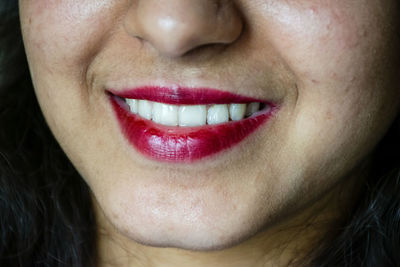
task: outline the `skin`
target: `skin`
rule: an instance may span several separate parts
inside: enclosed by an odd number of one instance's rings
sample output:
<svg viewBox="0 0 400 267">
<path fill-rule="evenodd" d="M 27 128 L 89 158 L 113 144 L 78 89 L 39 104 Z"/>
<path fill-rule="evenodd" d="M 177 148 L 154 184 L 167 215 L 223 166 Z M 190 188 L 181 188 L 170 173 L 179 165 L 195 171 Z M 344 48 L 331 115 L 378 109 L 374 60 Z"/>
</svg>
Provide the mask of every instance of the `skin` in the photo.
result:
<svg viewBox="0 0 400 267">
<path fill-rule="evenodd" d="M 70 159 L 92 190 L 99 230 L 99 266 L 188 266 L 279 266 L 291 263 L 309 252 L 328 227 L 335 223 L 345 208 L 350 206 L 368 167 L 368 157 L 398 113 L 400 94 L 399 76 L 398 4 L 396 0 L 349 0 L 331 1 L 309 0 L 290 1 L 278 0 L 231 1 L 159 0 L 80 0 L 19 0 L 23 35 L 36 94 L 50 128 Z M 273 101 L 279 105 L 279 111 L 270 122 L 237 146 L 214 156 L 191 164 L 169 164 L 148 160 L 131 147 L 121 133 L 104 90 L 145 85 L 172 85 L 189 87 L 208 87 Z"/>
</svg>

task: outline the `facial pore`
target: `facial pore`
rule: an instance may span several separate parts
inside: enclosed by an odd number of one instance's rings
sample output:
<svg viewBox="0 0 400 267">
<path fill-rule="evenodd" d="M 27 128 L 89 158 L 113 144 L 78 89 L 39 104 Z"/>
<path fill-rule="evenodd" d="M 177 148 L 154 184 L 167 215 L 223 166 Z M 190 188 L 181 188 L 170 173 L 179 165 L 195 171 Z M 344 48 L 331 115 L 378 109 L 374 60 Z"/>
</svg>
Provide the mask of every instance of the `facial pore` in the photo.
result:
<svg viewBox="0 0 400 267">
<path fill-rule="evenodd" d="M 385 133 L 398 112 L 400 98 L 398 53 L 398 3 L 394 0 L 356 0 L 328 1 L 310 0 L 288 1 L 260 0 L 254 1 L 134 0 L 73 1 L 69 0 L 20 0 L 20 10 L 23 35 L 35 91 L 48 124 L 67 155 L 92 190 L 96 205 L 118 232 L 132 240 L 148 245 L 207 250 L 232 246 L 275 224 L 279 224 L 322 199 L 350 177 L 351 171 L 359 167 Z M 211 88 L 274 102 L 280 108 L 269 121 L 237 145 L 204 159 L 190 163 L 166 163 L 147 158 L 130 145 L 122 133 L 112 108 L 107 90 L 111 88 L 118 89 L 148 86 L 175 86 Z"/>
</svg>

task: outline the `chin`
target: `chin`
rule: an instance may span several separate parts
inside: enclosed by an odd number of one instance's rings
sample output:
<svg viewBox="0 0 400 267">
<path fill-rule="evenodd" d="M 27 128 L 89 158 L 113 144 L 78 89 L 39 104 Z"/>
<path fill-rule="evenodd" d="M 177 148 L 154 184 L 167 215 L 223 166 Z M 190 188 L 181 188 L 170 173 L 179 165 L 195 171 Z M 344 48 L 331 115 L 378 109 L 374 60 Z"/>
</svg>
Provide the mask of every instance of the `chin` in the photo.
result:
<svg viewBox="0 0 400 267">
<path fill-rule="evenodd" d="M 218 231 L 211 226 L 209 230 L 204 226 L 200 231 L 197 226 L 192 226 L 193 229 L 181 229 L 185 226 L 177 225 L 173 226 L 167 225 L 164 227 L 150 227 L 152 226 L 138 228 L 133 226 L 128 228 L 126 224 L 122 225 L 115 225 L 122 235 L 135 242 L 141 245 L 160 248 L 175 248 L 193 251 L 214 251 L 227 249 L 239 244 L 252 237 L 255 233 L 247 230 L 243 232 L 243 229 L 225 229 Z"/>
<path fill-rule="evenodd" d="M 230 206 L 236 201 L 222 202 L 217 200 L 214 195 L 210 194 L 207 201 L 203 201 L 195 206 L 192 200 L 181 201 L 179 206 L 170 199 L 163 199 L 164 202 L 172 201 L 172 203 L 159 203 L 160 199 L 144 199 L 134 193 L 125 197 L 120 192 L 119 197 L 113 197 L 114 201 L 102 202 L 103 198 L 98 202 L 102 215 L 101 223 L 108 229 L 117 233 L 121 238 L 129 243 L 133 241 L 138 244 L 152 247 L 173 248 L 196 251 L 208 251 L 221 250 L 232 247 L 247 240 L 257 233 L 264 226 L 265 218 L 254 216 L 260 214 L 254 209 L 238 208 L 235 213 Z M 135 201 L 135 196 L 142 201 Z M 186 198 L 184 195 L 179 197 Z"/>
</svg>

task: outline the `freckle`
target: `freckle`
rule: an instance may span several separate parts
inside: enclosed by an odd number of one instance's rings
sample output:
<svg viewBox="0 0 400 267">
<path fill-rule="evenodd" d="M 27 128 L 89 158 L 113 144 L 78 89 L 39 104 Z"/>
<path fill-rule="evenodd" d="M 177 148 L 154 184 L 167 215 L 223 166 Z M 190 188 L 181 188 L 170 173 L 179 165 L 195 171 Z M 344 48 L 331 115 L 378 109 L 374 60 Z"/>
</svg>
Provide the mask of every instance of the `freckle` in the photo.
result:
<svg viewBox="0 0 400 267">
<path fill-rule="evenodd" d="M 368 35 L 368 31 L 364 29 L 364 30 L 361 31 L 360 36 L 365 37 L 369 36 Z"/>
<path fill-rule="evenodd" d="M 330 111 L 329 110 L 326 114 L 326 118 L 327 120 L 331 120 L 332 118 L 332 112 Z"/>
<path fill-rule="evenodd" d="M 314 79 L 313 79 L 311 80 L 313 84 L 318 84 L 320 82 Z"/>
<path fill-rule="evenodd" d="M 119 219 L 119 215 L 116 213 L 112 213 L 112 217 L 117 220 Z"/>
<path fill-rule="evenodd" d="M 98 147 L 102 147 L 104 143 L 103 140 L 100 139 L 96 141 Z"/>
<path fill-rule="evenodd" d="M 313 13 L 317 13 L 318 8 L 315 6 L 313 6 L 310 8 Z"/>
</svg>

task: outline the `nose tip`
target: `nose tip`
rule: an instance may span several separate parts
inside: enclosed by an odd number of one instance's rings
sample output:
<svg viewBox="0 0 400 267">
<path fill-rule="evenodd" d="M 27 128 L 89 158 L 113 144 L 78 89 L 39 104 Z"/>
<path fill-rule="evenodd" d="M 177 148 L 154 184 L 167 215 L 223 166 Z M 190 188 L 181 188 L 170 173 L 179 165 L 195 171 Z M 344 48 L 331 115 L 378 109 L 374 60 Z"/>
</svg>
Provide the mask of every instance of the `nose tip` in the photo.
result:
<svg viewBox="0 0 400 267">
<path fill-rule="evenodd" d="M 240 14 L 231 1 L 219 0 L 206 0 L 202 1 L 196 0 L 141 0 L 138 4 L 133 7 L 132 14 L 126 19 L 125 26 L 130 35 L 148 42 L 152 46 L 162 55 L 170 57 L 179 57 L 201 46 L 215 44 L 229 44 L 234 42 L 240 35 L 243 27 L 243 23 Z"/>
</svg>

